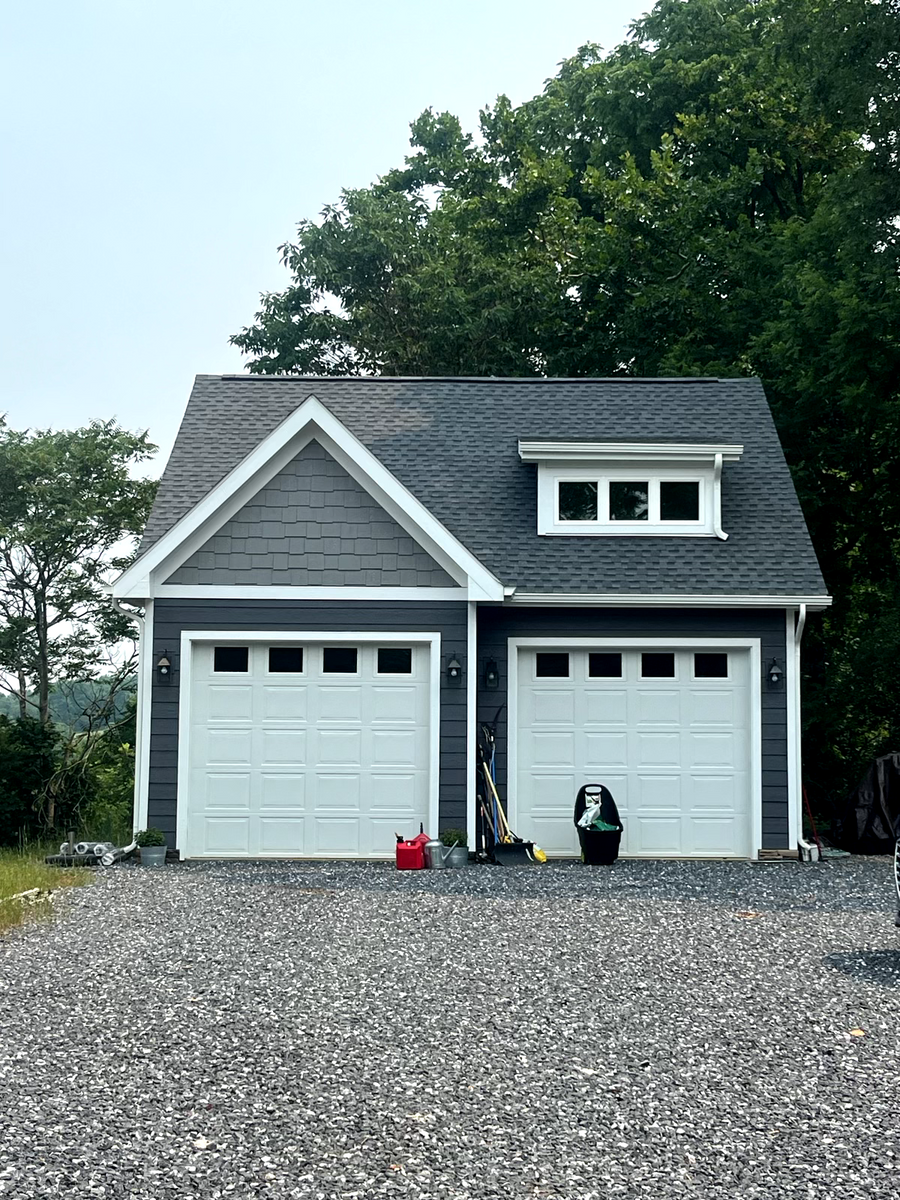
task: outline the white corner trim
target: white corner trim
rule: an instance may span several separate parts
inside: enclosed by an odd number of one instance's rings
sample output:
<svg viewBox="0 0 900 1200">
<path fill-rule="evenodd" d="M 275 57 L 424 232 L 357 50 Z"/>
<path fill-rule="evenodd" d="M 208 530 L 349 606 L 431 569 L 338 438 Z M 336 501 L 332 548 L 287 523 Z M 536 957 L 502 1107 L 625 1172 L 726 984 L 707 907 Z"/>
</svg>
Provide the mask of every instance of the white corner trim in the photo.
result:
<svg viewBox="0 0 900 1200">
<path fill-rule="evenodd" d="M 311 395 L 157 542 L 115 581 L 112 594 L 123 598 L 139 595 L 138 590 L 161 582 L 262 487 L 309 441 L 317 439 L 364 488 L 390 513 L 393 518 L 461 583 L 469 581 L 489 599 L 502 599 L 502 585 L 490 571 L 440 523 L 320 401 Z"/>
<path fill-rule="evenodd" d="M 517 591 L 505 600 L 507 604 L 541 607 L 609 607 L 736 608 L 781 608 L 803 604 L 811 611 L 823 610 L 832 604 L 831 596 L 810 596 L 802 597 L 755 595 L 671 595 L 575 593 L 532 593 Z"/>
<path fill-rule="evenodd" d="M 177 846 L 183 858 L 188 844 L 188 807 L 185 800 L 189 793 L 190 768 L 191 691 L 192 679 L 193 647 L 195 643 L 236 641 L 244 643 L 299 641 L 314 642 L 373 644 L 398 643 L 429 646 L 429 821 L 435 837 L 439 826 L 441 705 L 440 700 L 441 672 L 441 636 L 439 632 L 356 631 L 302 630 L 278 631 L 252 630 L 182 630 L 180 644 L 176 816 L 176 834 Z"/>
<path fill-rule="evenodd" d="M 786 666 L 785 677 L 786 699 L 788 787 L 788 846 L 797 847 L 803 834 L 802 726 L 801 665 L 801 642 L 806 620 L 806 606 L 801 604 L 798 610 L 786 609 L 785 654 Z"/>
<path fill-rule="evenodd" d="M 651 648 L 692 649 L 727 649 L 746 650 L 749 655 L 749 675 L 748 688 L 750 716 L 749 762 L 750 796 L 750 858 L 755 861 L 762 846 L 762 710 L 761 643 L 759 638 L 734 638 L 726 635 L 721 637 L 623 637 L 551 637 L 547 638 L 533 637 L 509 638 L 507 642 L 507 668 L 508 680 L 507 703 L 508 718 L 507 735 L 507 810 L 511 826 L 515 830 L 518 817 L 517 799 L 518 703 L 518 666 L 519 650 L 523 648 L 592 648 L 604 646 L 627 649 Z"/>
<path fill-rule="evenodd" d="M 231 599 L 317 601 L 391 601 L 395 602 L 414 601 L 466 601 L 469 593 L 465 587 L 454 588 L 406 587 L 336 587 L 322 586 L 300 587 L 260 585 L 188 585 L 156 584 L 154 594 L 157 599 Z"/>
<path fill-rule="evenodd" d="M 467 828 L 469 847 L 474 851 L 476 844 L 476 785 L 475 776 L 477 761 L 477 685 L 478 681 L 477 652 L 477 603 L 469 602 L 467 608 L 467 642 L 466 665 L 467 710 L 466 727 L 466 768 L 467 772 L 466 795 Z"/>
<path fill-rule="evenodd" d="M 135 776 L 133 818 L 133 830 L 147 829 L 149 802 L 149 773 L 151 738 L 151 723 L 152 711 L 154 619 L 152 599 L 145 604 L 145 611 L 140 633 L 139 649 L 136 723 Z"/>
<path fill-rule="evenodd" d="M 722 526 L 722 475 L 723 457 L 722 453 L 716 453 L 713 477 L 713 522 L 715 536 L 721 540 L 727 540 L 729 535 L 724 530 Z"/>
<path fill-rule="evenodd" d="M 576 462 L 587 463 L 616 461 L 623 462 L 712 462 L 720 453 L 726 461 L 738 461 L 743 453 L 744 445 L 730 444 L 599 442 L 576 441 L 518 440 L 519 457 L 523 462 L 556 463 Z"/>
</svg>

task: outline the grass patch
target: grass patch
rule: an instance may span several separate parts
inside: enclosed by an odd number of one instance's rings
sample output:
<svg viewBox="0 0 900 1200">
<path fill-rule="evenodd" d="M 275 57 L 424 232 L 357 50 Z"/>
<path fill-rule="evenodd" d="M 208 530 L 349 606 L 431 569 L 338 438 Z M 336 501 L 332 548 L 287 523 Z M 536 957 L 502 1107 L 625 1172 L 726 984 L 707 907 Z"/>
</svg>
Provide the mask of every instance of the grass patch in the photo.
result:
<svg viewBox="0 0 900 1200">
<path fill-rule="evenodd" d="M 94 873 L 83 868 L 62 869 L 46 865 L 37 855 L 8 850 L 0 850 L 0 933 L 34 916 L 49 912 L 49 906 L 44 903 L 35 904 L 12 898 L 33 888 L 48 889 L 83 885 L 92 881 Z"/>
</svg>

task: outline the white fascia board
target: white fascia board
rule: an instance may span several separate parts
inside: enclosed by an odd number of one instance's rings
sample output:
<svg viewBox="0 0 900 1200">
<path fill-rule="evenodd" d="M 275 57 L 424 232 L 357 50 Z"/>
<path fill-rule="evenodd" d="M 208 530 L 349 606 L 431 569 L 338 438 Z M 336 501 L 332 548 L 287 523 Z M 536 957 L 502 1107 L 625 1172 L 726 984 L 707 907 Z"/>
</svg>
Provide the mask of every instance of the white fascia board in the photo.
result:
<svg viewBox="0 0 900 1200">
<path fill-rule="evenodd" d="M 594 594 L 583 593 L 563 594 L 529 593 L 517 591 L 506 600 L 507 604 L 536 606 L 583 607 L 680 607 L 777 608 L 794 607 L 805 604 L 810 611 L 823 610 L 832 604 L 831 596 L 803 597 L 756 595 L 694 595 Z"/>
<path fill-rule="evenodd" d="M 450 572 L 461 583 L 466 580 L 491 599 L 502 599 L 502 584 L 435 518 L 321 402 L 311 395 L 155 544 L 118 578 L 112 586 L 112 594 L 121 598 L 154 595 L 154 590 L 178 565 L 177 556 L 187 548 L 190 554 L 227 520 L 230 500 L 234 514 L 310 440 L 318 439 L 368 492 L 442 565 L 456 568 Z"/>
<path fill-rule="evenodd" d="M 624 461 L 629 462 L 713 462 L 720 453 L 724 461 L 739 461 L 745 447 L 738 444 L 651 443 L 535 441 L 519 440 L 518 445 L 519 458 L 524 462 L 551 463 Z"/>
<path fill-rule="evenodd" d="M 470 595 L 466 587 L 377 587 L 242 585 L 185 585 L 157 584 L 153 595 L 159 599 L 226 599 L 249 600 L 347 601 L 466 601 Z"/>
</svg>

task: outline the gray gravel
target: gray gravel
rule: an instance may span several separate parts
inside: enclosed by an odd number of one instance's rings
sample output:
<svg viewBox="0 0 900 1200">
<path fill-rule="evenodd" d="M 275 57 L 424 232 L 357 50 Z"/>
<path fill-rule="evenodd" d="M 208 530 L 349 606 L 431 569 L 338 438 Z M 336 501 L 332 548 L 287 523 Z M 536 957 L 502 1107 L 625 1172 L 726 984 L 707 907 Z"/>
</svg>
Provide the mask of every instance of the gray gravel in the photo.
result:
<svg viewBox="0 0 900 1200">
<path fill-rule="evenodd" d="M 150 870 L 120 866 L 61 901 L 56 920 L 0 939 L 0 1197 L 71 1197 L 539 1197 L 572 1200 L 617 1197 L 895 1197 L 900 1191 L 900 949 L 888 861 L 853 859 L 819 865 L 621 862 L 611 870 L 569 864 L 535 868 L 476 868 L 442 874 L 398 874 L 386 866 L 317 864 L 209 864 Z"/>
</svg>

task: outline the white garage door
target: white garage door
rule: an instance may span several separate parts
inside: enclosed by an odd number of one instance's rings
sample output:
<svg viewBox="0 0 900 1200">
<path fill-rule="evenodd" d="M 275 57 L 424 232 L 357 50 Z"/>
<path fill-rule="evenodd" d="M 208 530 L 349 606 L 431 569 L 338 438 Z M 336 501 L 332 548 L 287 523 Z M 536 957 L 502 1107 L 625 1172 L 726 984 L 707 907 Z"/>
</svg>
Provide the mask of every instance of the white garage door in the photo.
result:
<svg viewBox="0 0 900 1200">
<path fill-rule="evenodd" d="M 519 836 L 536 841 L 551 855 L 578 854 L 578 843 L 572 819 L 576 791 L 585 783 L 604 783 L 615 797 L 625 829 L 621 853 L 649 857 L 751 857 L 749 651 L 737 649 L 620 649 L 605 648 L 519 649 L 518 663 L 515 819 Z"/>
<path fill-rule="evenodd" d="M 291 856 L 341 858 L 393 856 L 396 831 L 410 837 L 429 819 L 430 771 L 430 646 L 419 644 L 272 644 L 195 642 L 191 669 L 188 796 L 179 798 L 179 806 L 186 805 L 186 827 L 181 852 L 186 857 L 266 857 Z"/>
</svg>

